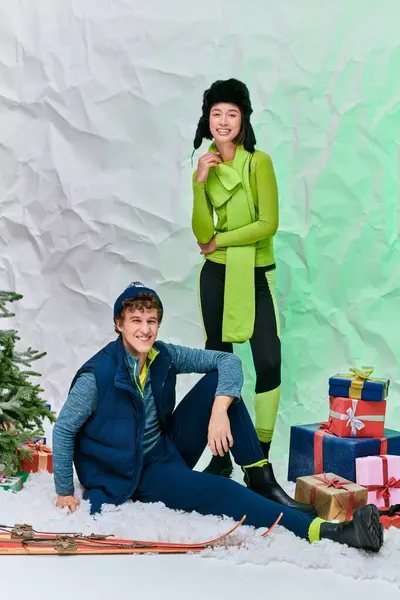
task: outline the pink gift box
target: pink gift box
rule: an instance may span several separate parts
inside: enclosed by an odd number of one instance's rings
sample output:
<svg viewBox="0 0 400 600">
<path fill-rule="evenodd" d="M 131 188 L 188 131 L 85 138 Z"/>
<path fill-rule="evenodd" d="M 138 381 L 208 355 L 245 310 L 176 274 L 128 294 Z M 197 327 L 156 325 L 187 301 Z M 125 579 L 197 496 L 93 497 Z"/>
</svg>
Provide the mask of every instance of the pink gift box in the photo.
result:
<svg viewBox="0 0 400 600">
<path fill-rule="evenodd" d="M 400 456 L 392 455 L 382 455 L 380 456 L 370 456 L 356 459 L 356 480 L 357 484 L 367 488 L 368 493 L 367 504 L 374 504 L 379 508 L 388 507 L 396 504 L 400 504 Z"/>
</svg>

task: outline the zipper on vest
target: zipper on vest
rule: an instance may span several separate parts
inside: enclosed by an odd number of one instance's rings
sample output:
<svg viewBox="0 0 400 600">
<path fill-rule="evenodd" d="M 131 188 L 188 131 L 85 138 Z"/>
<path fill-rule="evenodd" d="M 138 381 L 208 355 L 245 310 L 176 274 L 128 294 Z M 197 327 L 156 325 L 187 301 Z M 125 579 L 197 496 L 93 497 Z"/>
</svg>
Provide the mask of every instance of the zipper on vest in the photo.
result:
<svg viewBox="0 0 400 600">
<path fill-rule="evenodd" d="M 143 451 L 142 446 L 140 442 L 143 438 L 145 425 L 144 410 L 142 402 L 135 402 L 139 412 L 138 429 L 136 439 L 137 463 L 137 467 L 135 475 L 135 479 L 132 483 L 132 488 L 130 494 L 126 498 L 126 500 L 130 498 L 134 493 L 137 488 L 138 483 L 143 465 Z M 134 396 L 134 390 L 126 385 L 122 383 L 116 383 L 116 387 L 127 390 L 131 394 Z"/>
<path fill-rule="evenodd" d="M 138 383 L 137 376 L 137 364 L 135 361 L 134 366 L 134 378 L 136 386 L 137 387 L 142 398 L 143 400 L 144 396 L 144 392 L 141 387 L 140 382 L 140 380 Z"/>
<path fill-rule="evenodd" d="M 159 414 L 160 422 L 162 422 L 162 405 L 163 393 L 166 380 L 171 369 L 171 363 L 168 367 L 160 388 L 159 401 L 159 407 L 157 406 L 157 402 L 156 398 L 154 398 L 156 405 L 157 411 Z"/>
</svg>

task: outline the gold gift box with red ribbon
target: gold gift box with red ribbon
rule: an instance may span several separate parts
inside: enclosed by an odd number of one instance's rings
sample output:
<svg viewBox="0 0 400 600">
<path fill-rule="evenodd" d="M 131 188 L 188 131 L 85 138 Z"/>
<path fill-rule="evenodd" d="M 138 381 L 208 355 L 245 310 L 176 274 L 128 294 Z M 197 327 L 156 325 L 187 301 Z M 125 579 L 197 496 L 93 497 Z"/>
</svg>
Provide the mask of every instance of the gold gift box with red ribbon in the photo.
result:
<svg viewBox="0 0 400 600">
<path fill-rule="evenodd" d="M 320 518 L 330 521 L 334 520 L 341 521 L 351 521 L 354 510 L 365 505 L 367 500 L 367 489 L 332 473 L 318 475 L 301 477 L 296 480 L 295 500 L 302 503 L 311 504 L 315 507 Z"/>
<path fill-rule="evenodd" d="M 25 444 L 22 444 L 22 448 L 30 452 L 32 461 L 28 457 L 24 457 L 21 461 L 21 471 L 28 473 L 33 472 L 48 471 L 49 473 L 53 473 L 52 449 L 45 445 L 43 439 L 39 439 L 37 442 L 29 441 Z"/>
</svg>

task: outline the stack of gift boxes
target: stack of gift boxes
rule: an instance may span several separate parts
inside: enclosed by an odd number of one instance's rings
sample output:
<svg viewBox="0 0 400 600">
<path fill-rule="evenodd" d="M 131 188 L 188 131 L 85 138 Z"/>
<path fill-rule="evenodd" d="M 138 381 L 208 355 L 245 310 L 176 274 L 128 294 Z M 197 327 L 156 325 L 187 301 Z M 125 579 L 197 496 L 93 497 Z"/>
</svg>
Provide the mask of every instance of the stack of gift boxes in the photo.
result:
<svg viewBox="0 0 400 600">
<path fill-rule="evenodd" d="M 393 525 L 399 526 L 400 490 L 400 432 L 384 428 L 389 380 L 372 377 L 373 369 L 367 366 L 361 369 L 350 369 L 350 373 L 331 377 L 329 381 L 329 420 L 325 423 L 297 426 L 291 428 L 290 450 L 288 480 L 296 482 L 296 500 L 310 503 L 315 505 L 321 518 L 341 521 L 348 520 L 356 508 L 372 503 L 382 510 L 382 521 L 386 527 Z"/>
<path fill-rule="evenodd" d="M 53 473 L 52 453 L 51 449 L 47 446 L 45 437 L 38 437 L 34 439 L 27 441 L 22 447 L 26 454 L 22 459 L 18 459 L 19 467 L 19 471 L 15 472 L 12 476 L 8 476 L 0 472 L 0 489 L 16 492 L 21 490 L 25 484 L 28 478 L 30 473 L 34 472 L 47 471 Z M 46 403 L 46 407 L 51 411 L 51 405 Z"/>
</svg>

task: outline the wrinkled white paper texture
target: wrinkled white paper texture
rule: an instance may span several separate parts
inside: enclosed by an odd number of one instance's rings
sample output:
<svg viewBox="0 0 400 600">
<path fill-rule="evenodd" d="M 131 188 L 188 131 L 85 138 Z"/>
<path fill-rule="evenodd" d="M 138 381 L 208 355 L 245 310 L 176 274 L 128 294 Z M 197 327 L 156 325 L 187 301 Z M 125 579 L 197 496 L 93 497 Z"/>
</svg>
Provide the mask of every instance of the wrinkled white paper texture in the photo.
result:
<svg viewBox="0 0 400 600">
<path fill-rule="evenodd" d="M 77 367 L 114 337 L 111 304 L 128 283 L 137 279 L 157 288 L 167 309 L 161 332 L 163 339 L 188 345 L 204 345 L 196 290 L 201 258 L 191 230 L 191 149 L 204 89 L 215 79 L 235 76 L 245 80 L 251 90 L 258 147 L 271 154 L 279 183 L 281 216 L 276 245 L 278 298 L 282 317 L 283 367 L 282 403 L 273 450 L 277 457 L 286 452 L 290 424 L 322 420 L 327 417 L 328 376 L 351 365 L 372 364 L 378 376 L 391 377 L 387 425 L 398 428 L 399 390 L 399 242 L 398 181 L 400 58 L 396 0 L 369 7 L 359 0 L 348 4 L 331 0 L 296 2 L 205 0 L 200 3 L 131 0 L 31 1 L 0 3 L 0 287 L 23 293 L 14 323 L 21 331 L 22 343 L 49 352 L 37 367 L 42 372 L 46 399 L 58 411 Z M 241 348 L 246 374 L 245 397 L 251 409 L 253 378 L 249 349 Z M 179 391 L 185 391 L 193 379 L 185 377 Z"/>
</svg>

